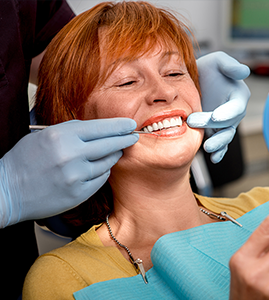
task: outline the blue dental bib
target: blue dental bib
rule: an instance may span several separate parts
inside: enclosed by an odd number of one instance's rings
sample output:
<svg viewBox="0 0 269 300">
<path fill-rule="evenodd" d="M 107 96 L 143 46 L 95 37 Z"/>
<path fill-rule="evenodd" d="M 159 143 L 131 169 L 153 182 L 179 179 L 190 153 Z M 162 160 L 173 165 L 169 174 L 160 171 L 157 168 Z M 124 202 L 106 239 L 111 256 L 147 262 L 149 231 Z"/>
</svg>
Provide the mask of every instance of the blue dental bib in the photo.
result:
<svg viewBox="0 0 269 300">
<path fill-rule="evenodd" d="M 210 300 L 208 299 L 221 300 L 229 300 L 230 273 L 228 264 L 231 257 L 246 241 L 251 234 L 269 213 L 269 201 L 254 209 L 238 219 L 237 219 L 244 227 L 240 227 L 230 221 L 208 224 L 183 231 L 172 233 L 161 237 L 155 244 L 152 250 L 151 255 L 153 266 L 146 274 L 149 284 L 145 284 L 141 275 L 127 278 L 122 278 L 96 283 L 74 293 L 75 300 L 88 300 L 92 299 L 105 300 L 159 299 Z"/>
</svg>

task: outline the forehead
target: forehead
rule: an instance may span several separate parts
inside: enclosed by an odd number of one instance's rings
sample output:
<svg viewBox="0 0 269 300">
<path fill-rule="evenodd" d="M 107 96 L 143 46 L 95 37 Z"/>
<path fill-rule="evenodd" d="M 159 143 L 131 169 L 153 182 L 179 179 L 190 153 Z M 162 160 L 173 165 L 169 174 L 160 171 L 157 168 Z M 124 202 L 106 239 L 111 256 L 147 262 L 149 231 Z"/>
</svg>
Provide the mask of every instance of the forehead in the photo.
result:
<svg viewBox="0 0 269 300">
<path fill-rule="evenodd" d="M 136 37 L 124 38 L 124 42 L 121 36 L 115 37 L 107 34 L 108 29 L 106 27 L 102 27 L 98 29 L 99 47 L 101 56 L 112 57 L 116 60 L 120 58 L 124 58 L 129 57 L 135 59 L 141 56 L 151 53 L 153 49 L 160 52 L 171 52 L 171 54 L 175 54 L 172 52 L 176 52 L 180 55 L 183 55 L 183 52 L 180 46 L 176 45 L 172 38 L 167 36 L 166 38 L 156 35 L 152 36 L 142 39 L 138 42 Z"/>
<path fill-rule="evenodd" d="M 161 38 L 157 40 L 147 39 L 144 44 L 139 45 L 139 47 L 131 43 L 126 43 L 125 48 L 121 45 L 112 49 L 110 49 L 109 45 L 111 42 L 109 38 L 106 34 L 106 28 L 101 28 L 98 33 L 99 39 L 99 45 L 101 68 L 100 73 L 106 77 L 114 71 L 118 66 L 129 62 L 134 61 L 142 57 L 147 57 L 160 56 L 160 59 L 167 60 L 171 60 L 169 59 L 184 61 L 182 50 L 172 41 L 163 41 Z"/>
</svg>

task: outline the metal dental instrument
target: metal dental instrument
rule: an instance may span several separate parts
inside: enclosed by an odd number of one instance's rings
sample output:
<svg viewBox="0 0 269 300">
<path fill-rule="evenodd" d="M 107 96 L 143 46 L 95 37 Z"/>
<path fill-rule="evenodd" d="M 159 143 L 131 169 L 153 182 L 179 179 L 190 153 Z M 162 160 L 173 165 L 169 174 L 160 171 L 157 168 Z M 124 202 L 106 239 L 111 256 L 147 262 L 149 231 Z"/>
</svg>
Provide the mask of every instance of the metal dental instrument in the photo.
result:
<svg viewBox="0 0 269 300">
<path fill-rule="evenodd" d="M 232 222 L 241 227 L 243 227 L 242 224 L 241 224 L 225 212 L 223 210 L 220 214 L 228 219 Z"/>
<path fill-rule="evenodd" d="M 32 130 L 42 130 L 48 127 L 47 125 L 29 125 L 29 129 Z"/>
<path fill-rule="evenodd" d="M 158 136 L 159 136 L 159 134 L 152 132 L 136 131 L 134 131 L 130 133 L 146 134 L 152 134 Z"/>
<path fill-rule="evenodd" d="M 29 129 L 32 130 L 42 130 L 48 127 L 48 125 L 29 125 Z M 152 132 L 136 131 L 134 131 L 130 133 L 146 134 L 152 134 L 158 136 L 160 136 L 156 133 Z"/>
</svg>

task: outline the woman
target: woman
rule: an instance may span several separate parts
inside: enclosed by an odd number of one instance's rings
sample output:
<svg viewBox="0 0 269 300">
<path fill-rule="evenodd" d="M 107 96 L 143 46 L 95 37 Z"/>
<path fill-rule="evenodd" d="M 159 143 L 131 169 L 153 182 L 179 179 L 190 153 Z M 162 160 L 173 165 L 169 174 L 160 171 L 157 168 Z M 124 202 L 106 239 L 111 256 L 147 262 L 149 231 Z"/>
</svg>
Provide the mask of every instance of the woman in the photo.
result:
<svg viewBox="0 0 269 300">
<path fill-rule="evenodd" d="M 144 272 L 153 269 L 151 254 L 154 244 L 162 237 L 177 232 L 184 232 L 208 224 L 222 222 L 227 219 L 219 214 L 224 208 L 229 215 L 236 218 L 266 201 L 262 196 L 269 195 L 269 189 L 258 189 L 234 199 L 210 199 L 193 194 L 189 181 L 190 165 L 202 142 L 203 130 L 189 128 L 185 121 L 191 113 L 201 111 L 200 95 L 196 63 L 188 28 L 167 11 L 155 7 L 145 2 L 125 2 L 114 4 L 109 2 L 99 4 L 76 18 L 66 26 L 51 44 L 42 63 L 39 76 L 40 80 L 37 95 L 37 117 L 39 123 L 53 124 L 72 119 L 96 119 L 128 117 L 136 121 L 138 131 L 143 131 L 135 145 L 124 150 L 124 155 L 113 168 L 108 183 L 88 202 L 89 208 L 85 208 L 69 217 L 72 222 L 84 226 L 85 233 L 73 242 L 38 259 L 27 276 L 24 288 L 23 299 L 74 299 L 73 294 L 95 283 L 118 278 L 129 278 L 141 273 L 144 282 L 151 286 L 151 281 Z M 69 99 L 68 104 L 62 99 Z M 247 204 L 241 204 L 247 199 Z"/>
</svg>

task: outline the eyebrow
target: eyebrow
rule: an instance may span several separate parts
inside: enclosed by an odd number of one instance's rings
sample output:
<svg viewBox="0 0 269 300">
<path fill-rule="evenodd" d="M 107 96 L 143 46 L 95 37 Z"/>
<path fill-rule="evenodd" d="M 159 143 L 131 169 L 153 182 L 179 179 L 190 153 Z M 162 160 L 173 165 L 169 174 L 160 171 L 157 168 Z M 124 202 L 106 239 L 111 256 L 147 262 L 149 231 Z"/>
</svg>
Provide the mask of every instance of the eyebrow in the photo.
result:
<svg viewBox="0 0 269 300">
<path fill-rule="evenodd" d="M 167 51 L 163 53 L 162 54 L 161 59 L 163 59 L 167 57 L 169 57 L 169 58 L 173 55 L 178 55 L 181 59 L 180 54 L 178 51 Z M 119 59 L 118 59 L 110 64 L 108 67 L 108 69 L 117 63 L 117 62 L 126 60 L 126 58 L 121 59 L 120 57 Z M 136 61 L 139 59 L 137 58 L 133 60 L 131 61 Z"/>
<path fill-rule="evenodd" d="M 168 51 L 164 53 L 164 56 L 169 55 L 169 56 L 175 54 L 179 55 L 179 52 L 177 51 Z"/>
<path fill-rule="evenodd" d="M 173 55 L 178 55 L 180 58 L 180 53 L 177 51 L 168 51 L 162 54 L 162 58 L 169 57 L 171 57 Z"/>
<path fill-rule="evenodd" d="M 179 51 L 167 51 L 162 53 L 161 59 L 165 59 L 163 58 L 168 57 L 170 61 L 171 56 L 174 55 L 179 55 L 177 56 L 181 59 L 184 59 L 180 55 Z M 108 70 L 117 63 L 117 62 L 126 60 L 126 58 L 118 58 L 118 59 L 109 64 L 109 66 L 107 67 L 107 71 Z M 139 59 L 137 58 L 132 61 L 136 61 Z M 113 73 L 111 71 L 110 75 Z M 109 76 L 106 76 L 107 79 Z"/>
<path fill-rule="evenodd" d="M 177 51 L 166 51 L 168 52 L 164 52 L 162 55 L 162 58 L 174 55 L 176 55 L 180 56 L 180 53 Z M 109 67 L 113 65 L 117 62 L 119 61 L 123 61 L 127 58 L 122 59 L 120 58 L 110 64 Z M 132 61 L 134 61 L 138 60 L 138 58 L 137 58 Z"/>
</svg>

